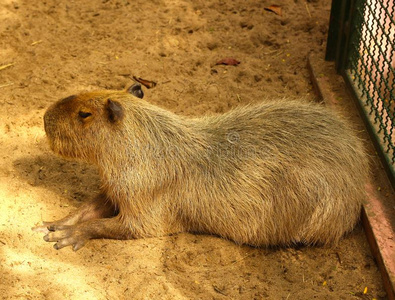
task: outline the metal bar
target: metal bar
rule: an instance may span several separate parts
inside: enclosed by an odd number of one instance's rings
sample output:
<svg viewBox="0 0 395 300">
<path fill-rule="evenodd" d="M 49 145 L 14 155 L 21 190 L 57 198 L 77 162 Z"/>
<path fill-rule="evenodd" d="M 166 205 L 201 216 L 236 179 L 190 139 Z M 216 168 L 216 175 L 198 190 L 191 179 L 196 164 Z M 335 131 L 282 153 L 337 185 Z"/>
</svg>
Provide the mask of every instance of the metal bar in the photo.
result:
<svg viewBox="0 0 395 300">
<path fill-rule="evenodd" d="M 338 39 L 337 44 L 335 64 L 337 72 L 339 72 L 343 69 L 345 65 L 344 63 L 346 58 L 345 53 L 347 53 L 346 49 L 348 44 L 348 40 L 350 31 L 349 15 L 351 3 L 352 0 L 342 1 L 340 12 L 340 23 Z"/>
<path fill-rule="evenodd" d="M 334 61 L 336 57 L 337 47 L 338 49 L 339 34 L 340 30 L 338 29 L 342 26 L 341 23 L 342 23 L 341 14 L 342 0 L 333 0 L 332 2 L 330 18 L 330 23 L 328 33 L 326 53 L 325 59 L 329 61 Z"/>
</svg>

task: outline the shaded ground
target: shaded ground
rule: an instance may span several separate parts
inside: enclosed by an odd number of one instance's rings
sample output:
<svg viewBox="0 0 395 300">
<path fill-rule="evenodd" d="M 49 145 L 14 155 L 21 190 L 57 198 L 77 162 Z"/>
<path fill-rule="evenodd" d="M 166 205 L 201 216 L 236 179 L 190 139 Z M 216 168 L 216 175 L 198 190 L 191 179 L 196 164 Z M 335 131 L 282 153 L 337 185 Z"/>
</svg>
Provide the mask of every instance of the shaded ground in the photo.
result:
<svg viewBox="0 0 395 300">
<path fill-rule="evenodd" d="M 132 83 L 130 76 L 134 75 L 158 81 L 157 87 L 145 91 L 147 100 L 181 114 L 190 115 L 225 111 L 237 105 L 259 101 L 266 97 L 293 97 L 314 99 L 305 59 L 310 52 L 323 55 L 328 25 L 330 1 L 278 0 L 274 3 L 266 1 L 181 1 L 175 0 L 139 1 L 18 1 L 3 0 L 0 4 L 0 65 L 13 64 L 0 71 L 0 216 L 0 293 L 5 298 L 52 299 L 56 298 L 199 299 L 314 299 L 378 299 L 385 296 L 378 271 L 370 253 L 362 229 L 358 228 L 334 248 L 260 249 L 242 246 L 212 236 L 183 234 L 170 237 L 128 241 L 96 240 L 75 254 L 68 248 L 57 252 L 30 228 L 44 220 L 58 219 L 95 194 L 99 186 L 97 172 L 92 167 L 56 158 L 49 150 L 44 138 L 42 116 L 48 106 L 58 99 L 80 91 L 102 88 L 121 89 Z M 214 66 L 215 62 L 225 57 L 234 57 L 242 62 L 237 67 Z M 283 11 L 282 17 L 263 10 L 271 4 L 281 5 Z"/>
</svg>

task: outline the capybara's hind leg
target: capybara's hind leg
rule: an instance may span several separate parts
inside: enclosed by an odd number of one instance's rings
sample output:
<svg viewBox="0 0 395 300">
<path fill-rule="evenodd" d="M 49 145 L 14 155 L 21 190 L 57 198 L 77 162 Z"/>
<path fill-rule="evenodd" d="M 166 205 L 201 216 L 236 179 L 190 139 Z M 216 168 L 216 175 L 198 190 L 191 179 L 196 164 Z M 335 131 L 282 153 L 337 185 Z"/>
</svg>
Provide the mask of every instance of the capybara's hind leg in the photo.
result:
<svg viewBox="0 0 395 300">
<path fill-rule="evenodd" d="M 73 225 L 90 220 L 95 219 L 107 218 L 115 216 L 117 214 L 117 210 L 109 199 L 103 194 L 101 193 L 94 198 L 94 199 L 83 205 L 75 211 L 71 213 L 67 216 L 57 221 L 49 222 L 43 222 L 43 224 L 39 226 L 33 227 L 32 230 L 40 232 L 48 233 L 51 226 L 69 226 Z"/>
<path fill-rule="evenodd" d="M 121 220 L 119 217 L 89 220 L 75 225 L 52 225 L 48 227 L 50 232 L 44 236 L 44 240 L 48 242 L 56 242 L 53 247 L 57 250 L 70 245 L 76 251 L 83 247 L 88 240 L 101 238 L 114 239 L 128 239 L 132 238 L 130 230 Z"/>
</svg>

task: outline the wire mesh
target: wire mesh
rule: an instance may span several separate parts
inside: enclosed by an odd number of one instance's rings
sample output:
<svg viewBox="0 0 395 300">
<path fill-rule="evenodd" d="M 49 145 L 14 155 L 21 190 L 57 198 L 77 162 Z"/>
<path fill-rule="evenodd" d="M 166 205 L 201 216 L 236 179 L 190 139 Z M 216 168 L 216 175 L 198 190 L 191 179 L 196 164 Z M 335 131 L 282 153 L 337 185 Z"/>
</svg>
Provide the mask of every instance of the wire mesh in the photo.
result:
<svg viewBox="0 0 395 300">
<path fill-rule="evenodd" d="M 358 96 L 360 103 L 363 107 L 376 133 L 376 137 L 379 141 L 382 149 L 393 172 L 395 161 L 395 54 L 395 6 L 394 8 L 395 0 L 357 0 L 356 3 L 350 30 L 349 50 L 346 63 L 346 72 L 347 76 Z"/>
</svg>

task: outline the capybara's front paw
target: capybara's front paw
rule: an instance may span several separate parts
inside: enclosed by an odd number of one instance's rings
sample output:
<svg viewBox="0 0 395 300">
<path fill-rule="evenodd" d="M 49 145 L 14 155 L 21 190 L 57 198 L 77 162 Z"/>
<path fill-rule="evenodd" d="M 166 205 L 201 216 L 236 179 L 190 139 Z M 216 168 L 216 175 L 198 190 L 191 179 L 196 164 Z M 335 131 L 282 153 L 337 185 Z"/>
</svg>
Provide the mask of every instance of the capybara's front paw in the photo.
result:
<svg viewBox="0 0 395 300">
<path fill-rule="evenodd" d="M 83 247 L 90 238 L 88 234 L 82 230 L 80 230 L 78 225 L 73 226 L 67 225 L 52 225 L 48 226 L 49 232 L 44 236 L 44 240 L 48 242 L 56 242 L 53 247 L 58 250 L 67 246 L 72 246 L 73 251 L 76 251 Z"/>
</svg>

